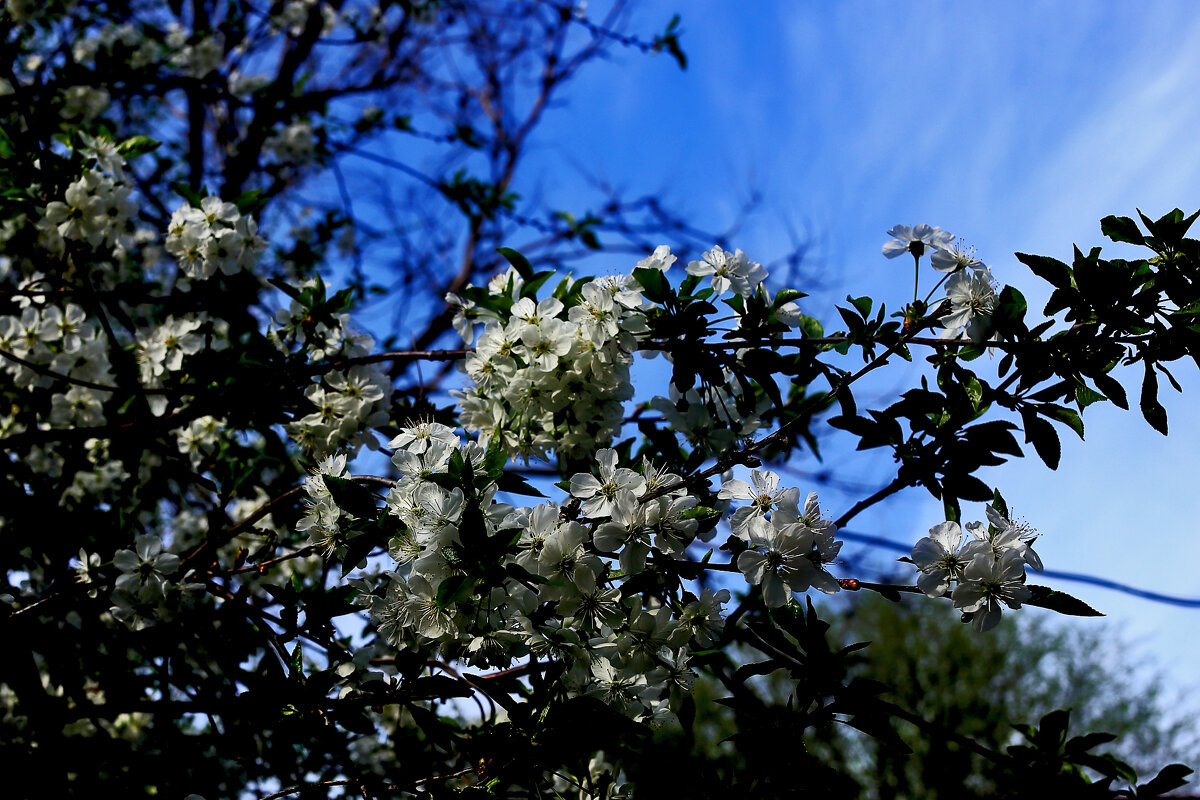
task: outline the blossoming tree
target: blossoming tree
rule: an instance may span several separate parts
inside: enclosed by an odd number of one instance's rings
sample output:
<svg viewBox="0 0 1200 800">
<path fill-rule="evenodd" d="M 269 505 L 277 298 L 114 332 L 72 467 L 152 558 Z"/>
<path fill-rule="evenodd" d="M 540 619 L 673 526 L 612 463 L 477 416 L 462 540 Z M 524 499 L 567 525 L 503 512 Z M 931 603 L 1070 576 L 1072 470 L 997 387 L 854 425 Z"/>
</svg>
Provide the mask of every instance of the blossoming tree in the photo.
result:
<svg viewBox="0 0 1200 800">
<path fill-rule="evenodd" d="M 797 744 L 808 727 L 836 721 L 885 738 L 896 718 L 948 735 L 846 675 L 861 646 L 832 648 L 808 592 L 874 591 L 903 602 L 942 603 L 984 636 L 1007 608 L 1094 615 L 1081 601 L 1033 582 L 1036 531 L 1016 519 L 979 473 L 1030 446 L 1053 469 L 1062 428 L 1082 435 L 1081 411 L 1102 399 L 1127 407 L 1118 367 L 1143 369 L 1140 410 L 1156 431 L 1167 433 L 1156 382 L 1169 363 L 1197 355 L 1200 251 L 1186 233 L 1196 215 L 1104 219 L 1107 236 L 1146 247 L 1143 260 L 1019 258 L 1055 289 L 1041 318 L 948 233 L 926 225 L 894 227 L 882 255 L 914 259 L 915 295 L 894 314 L 867 296 L 818 313 L 743 251 L 717 245 L 687 259 L 688 244 L 646 246 L 643 237 L 662 209 L 609 205 L 604 215 L 526 217 L 511 189 L 523 143 L 557 87 L 603 47 L 618 44 L 682 56 L 674 24 L 645 42 L 619 32 L 620 6 L 598 23 L 581 8 L 548 3 L 434 3 L 31 3 L 9 0 L 0 28 L 11 53 L 0 72 L 0 420 L 5 661 L 0 671 L 0 747 L 21 791 L 56 796 L 105 788 L 208 797 L 320 794 L 628 797 L 620 765 L 652 748 L 654 727 L 692 725 L 696 674 L 719 680 L 747 747 L 772 736 Z M 446 307 L 409 316 L 426 327 L 407 351 L 379 347 L 350 320 L 371 294 L 362 253 L 412 240 L 414 228 L 357 216 L 339 164 L 349 155 L 377 160 L 459 211 L 462 262 L 440 288 Z M 1060 713 L 1005 752 L 986 751 L 1015 781 L 1082 796 L 1154 796 L 1181 785 L 1188 769 L 1174 764 L 1144 783 L 1122 762 L 1094 752 L 1104 737 L 1071 737 Z M 910 486 L 929 490 L 947 510 L 912 550 L 913 585 L 873 585 L 841 569 L 838 530 L 866 508 Z M 834 511 L 766 466 L 813 446 L 817 426 L 831 426 L 862 448 L 891 448 L 898 468 L 886 489 Z M 860 410 L 854 395 L 865 375 L 920 355 L 930 375 L 885 408 Z M 395 136 L 449 148 L 463 169 L 445 179 L 365 147 Z M 750 679 L 782 669 L 795 685 L 785 709 L 766 704 Z M 577 278 L 564 264 L 614 241 L 610 274 Z M 529 105 L 500 105 L 531 57 L 542 69 Z M 664 387 L 633 387 L 633 361 L 658 356 L 667 364 Z M 802 750 L 773 774 L 746 777 L 777 794 L 805 763 Z M 431 363 L 461 368 L 447 406 L 426 394 L 451 378 L 419 372 Z M 336 193 L 342 209 L 316 214 L 299 206 L 314 186 Z M 429 266 L 400 256 L 398 289 L 429 279 Z M 504 245 L 513 225 L 538 230 L 543 239 L 520 252 Z M 439 92 L 467 98 L 448 117 L 423 113 Z M 986 522 L 962 519 L 961 500 L 986 503 Z M 470 77 L 439 62 L 447 53 L 474 60 Z M 537 481 L 528 467 L 535 459 L 559 480 Z M 432 211 L 424 221 L 435 246 L 443 230 Z"/>
</svg>

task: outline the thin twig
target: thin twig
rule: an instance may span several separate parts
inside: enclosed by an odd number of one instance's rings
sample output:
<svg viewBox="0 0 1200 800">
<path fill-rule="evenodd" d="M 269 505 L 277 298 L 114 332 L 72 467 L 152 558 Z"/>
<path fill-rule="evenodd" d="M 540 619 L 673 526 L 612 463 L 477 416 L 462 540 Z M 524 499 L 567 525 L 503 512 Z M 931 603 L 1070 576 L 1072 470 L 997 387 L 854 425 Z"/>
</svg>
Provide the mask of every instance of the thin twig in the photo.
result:
<svg viewBox="0 0 1200 800">
<path fill-rule="evenodd" d="M 870 496 L 861 500 L 832 523 L 838 528 L 842 528 L 859 513 L 889 496 L 911 485 L 911 481 L 897 477 L 890 483 Z"/>
<path fill-rule="evenodd" d="M 804 423 L 806 419 L 806 412 L 814 410 L 821 404 L 829 403 L 866 374 L 886 364 L 890 357 L 903 348 L 919 333 L 922 328 L 934 323 L 949 308 L 944 305 L 925 319 L 923 325 L 914 327 L 911 333 L 899 339 L 878 356 L 855 373 L 845 375 L 824 395 L 812 395 L 798 406 L 795 417 L 782 425 L 775 432 L 735 450 L 729 451 L 718 458 L 712 467 L 670 484 L 662 486 L 641 496 L 640 503 L 646 503 L 655 498 L 669 494 L 681 488 L 687 488 L 706 481 L 709 477 L 722 473 L 736 464 L 751 463 L 755 454 L 774 444 L 783 442 L 792 429 Z"/>
</svg>

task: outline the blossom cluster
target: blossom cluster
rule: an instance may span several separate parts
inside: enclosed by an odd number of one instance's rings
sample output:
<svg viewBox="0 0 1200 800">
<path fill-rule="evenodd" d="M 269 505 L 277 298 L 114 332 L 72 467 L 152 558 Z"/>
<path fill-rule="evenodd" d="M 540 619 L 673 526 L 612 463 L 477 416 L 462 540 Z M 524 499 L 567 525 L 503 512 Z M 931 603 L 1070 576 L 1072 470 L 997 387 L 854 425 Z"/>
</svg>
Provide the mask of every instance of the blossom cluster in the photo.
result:
<svg viewBox="0 0 1200 800">
<path fill-rule="evenodd" d="M 951 234 L 935 226 L 921 224 L 916 226 L 896 225 L 886 233 L 893 238 L 883 245 L 882 252 L 888 258 L 894 258 L 908 252 L 918 260 L 928 251 L 932 268 L 944 276 L 949 312 L 939 319 L 943 338 L 967 338 L 975 342 L 983 342 L 990 332 L 990 318 L 996 304 L 996 283 L 990 268 L 975 256 L 973 248 L 967 248 Z"/>
<path fill-rule="evenodd" d="M 11 375 L 16 386 L 28 389 L 58 387 L 62 389 L 53 393 L 49 413 L 40 423 L 49 427 L 96 426 L 105 422 L 103 406 L 110 394 L 83 383 L 108 384 L 112 381 L 109 347 L 99 324 L 88 318 L 83 309 L 69 301 L 63 305 L 41 305 L 23 298 L 27 303 L 19 316 L 9 315 L 0 316 L 0 349 L 22 360 L 4 359 L 2 368 Z M 62 380 L 48 375 L 48 371 L 78 382 L 62 388 Z M 27 364 L 45 368 L 40 371 Z"/>
<path fill-rule="evenodd" d="M 378 587 L 367 577 L 354 579 L 368 599 L 379 634 L 391 647 L 429 651 L 476 666 L 506 666 L 525 656 L 558 661 L 565 667 L 560 681 L 568 696 L 593 695 L 634 720 L 655 723 L 670 719 L 695 678 L 688 665 L 691 651 L 713 647 L 721 638 L 729 590 L 708 588 L 673 599 L 620 591 L 622 584 L 642 574 L 650 564 L 684 557 L 688 547 L 699 538 L 701 521 L 718 513 L 699 506 L 680 477 L 643 459 L 638 470 L 620 466 L 614 449 L 597 451 L 594 472 L 576 473 L 569 482 L 570 503 L 515 507 L 495 500 L 496 480 L 483 478 L 500 447 L 485 437 L 463 443 L 452 428 L 433 421 L 409 423 L 389 444 L 400 477 L 385 496 L 386 516 L 394 530 L 387 549 L 394 564 Z M 720 498 L 751 502 L 734 512 L 729 524 L 746 545 L 736 563 L 749 583 L 760 586 L 768 606 L 781 606 L 792 593 L 814 588 L 831 593 L 840 587 L 826 569 L 840 550 L 832 524 L 823 517 L 814 492 L 800 509 L 798 489 L 780 489 L 775 473 L 755 471 L 751 485 L 733 478 L 725 482 Z M 340 506 L 330 480 L 347 481 L 346 456 L 326 457 L 306 481 L 307 509 L 298 526 L 325 555 L 344 559 L 354 548 L 355 520 L 368 509 Z M 480 565 L 480 553 L 490 549 L 496 563 Z"/>
<path fill-rule="evenodd" d="M 487 304 L 452 295 L 446 299 L 457 308 L 455 326 L 467 345 L 475 343 L 475 350 L 462 365 L 474 385 L 452 393 L 459 401 L 463 427 L 501 438 L 509 453 L 547 458 L 550 451 L 573 457 L 592 452 L 598 443 L 608 443 L 619 430 L 623 414 L 622 403 L 632 396 L 629 369 L 636 346 L 635 336 L 648 330 L 644 311 L 647 306 L 638 283 L 629 275 L 611 276 L 592 281 L 564 279 L 551 297 L 538 301 L 516 269 L 511 268 L 487 284 Z M 675 259 L 664 246 L 654 255 L 656 268 L 666 271 Z"/>
<path fill-rule="evenodd" d="M 160 324 L 148 326 L 137 331 L 135 356 L 138 363 L 141 382 L 146 388 L 157 389 L 162 388 L 164 377 L 183 369 L 185 357 L 194 355 L 204 349 L 206 342 L 206 329 L 212 330 L 207 315 L 202 313 L 184 315 L 177 319 L 171 314 Z M 147 396 L 152 412 L 159 417 L 166 411 L 168 400 L 162 393 Z M 221 337 L 216 337 L 215 345 L 223 341 Z"/>
<path fill-rule="evenodd" d="M 769 275 L 763 265 L 752 261 L 741 249 L 736 249 L 734 253 L 729 253 L 718 245 L 703 254 L 701 259 L 688 262 L 687 274 L 700 277 L 710 277 L 711 288 L 718 295 L 730 290 L 743 297 L 750 297 Z"/>
<path fill-rule="evenodd" d="M 68 186 L 62 200 L 54 200 L 48 203 L 38 225 L 43 247 L 52 252 L 61 253 L 65 250 L 65 240 L 82 241 L 96 248 L 103 244 L 116 245 L 127 239 L 127 224 L 137 215 L 138 207 L 131 197 L 133 188 L 119 171 L 123 161 L 118 157 L 109 166 L 119 174 L 110 174 L 97 170 L 88 170 Z"/>
<path fill-rule="evenodd" d="M 837 528 L 823 516 L 815 491 L 807 496 L 803 511 L 799 506 L 799 491 L 794 488 L 780 488 L 778 474 L 768 471 L 753 470 L 750 483 L 737 479 L 726 480 L 718 494 L 719 499 L 749 501 L 749 505 L 738 508 L 730 518 L 732 531 L 749 546 L 737 556 L 737 566 L 750 584 L 761 585 L 765 602 L 769 608 L 783 606 L 792 595 L 814 588 L 826 593 L 838 592 L 840 585 L 824 567 L 835 561 L 842 545 L 835 537 Z"/>
<path fill-rule="evenodd" d="M 652 333 L 647 315 L 655 308 L 635 276 L 638 270 L 668 271 L 677 259 L 664 244 L 635 265 L 633 272 L 595 279 L 563 280 L 550 298 L 538 301 L 535 292 L 549 274 L 535 276 L 532 287 L 515 267 L 496 276 L 485 288 L 471 287 L 461 295 L 446 296 L 455 311 L 454 324 L 466 344 L 476 346 L 462 365 L 473 385 L 455 393 L 465 429 L 501 438 L 510 453 L 547 458 L 551 451 L 566 457 L 582 456 L 611 441 L 621 426 L 622 402 L 632 397 L 628 370 L 641 337 Z M 720 384 L 705 381 L 682 390 L 671 384 L 669 397 L 654 397 L 652 404 L 679 434 L 708 453 L 719 452 L 758 429 L 770 399 L 758 397 L 747 410 L 742 386 L 727 368 Z M 686 267 L 689 277 L 711 279 L 706 295 L 734 294 L 729 304 L 740 329 L 749 297 L 767 303 L 775 320 L 792 327 L 800 323 L 797 303 L 781 301 L 775 308 L 764 285 L 768 271 L 740 250 L 729 252 L 717 245 Z"/>
<path fill-rule="evenodd" d="M 254 268 L 267 243 L 258 233 L 257 223 L 250 217 L 242 215 L 234 204 L 213 196 L 202 198 L 199 208 L 185 203 L 172 214 L 165 247 L 173 255 L 182 271 L 191 278 L 208 279 L 219 270 L 226 275 Z"/>
<path fill-rule="evenodd" d="M 1014 609 L 1031 599 L 1032 593 L 1025 585 L 1025 566 L 1041 572 L 1043 564 L 1032 546 L 1038 534 L 1026 524 L 1015 522 L 989 504 L 986 508 L 988 523 L 972 522 L 965 526 L 971 537 L 965 544 L 962 527 L 956 521 L 945 521 L 931 528 L 928 536 L 917 542 L 911 553 L 911 559 L 921 572 L 916 584 L 928 597 L 941 597 L 952 591 L 951 597 L 955 607 L 971 615 L 971 623 L 976 630 L 985 631 L 995 627 L 1001 618 L 1002 604 Z"/>
</svg>

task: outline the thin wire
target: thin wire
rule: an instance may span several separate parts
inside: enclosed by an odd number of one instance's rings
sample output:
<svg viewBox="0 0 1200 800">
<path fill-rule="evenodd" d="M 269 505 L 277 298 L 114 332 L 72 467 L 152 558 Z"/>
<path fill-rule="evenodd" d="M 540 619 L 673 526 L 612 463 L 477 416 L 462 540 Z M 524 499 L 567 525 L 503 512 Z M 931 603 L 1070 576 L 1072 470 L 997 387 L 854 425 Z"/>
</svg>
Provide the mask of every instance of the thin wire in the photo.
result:
<svg viewBox="0 0 1200 800">
<path fill-rule="evenodd" d="M 1174 596 L 1137 588 L 1104 578 L 1085 574 L 1047 569 L 1039 574 L 1050 578 L 1083 583 L 1113 590 L 1151 601 L 1188 608 L 1200 608 L 1200 598 L 1189 598 Z M 843 530 L 838 530 L 838 536 L 849 540 L 906 554 L 911 553 L 912 546 L 901 542 L 883 537 Z"/>
</svg>

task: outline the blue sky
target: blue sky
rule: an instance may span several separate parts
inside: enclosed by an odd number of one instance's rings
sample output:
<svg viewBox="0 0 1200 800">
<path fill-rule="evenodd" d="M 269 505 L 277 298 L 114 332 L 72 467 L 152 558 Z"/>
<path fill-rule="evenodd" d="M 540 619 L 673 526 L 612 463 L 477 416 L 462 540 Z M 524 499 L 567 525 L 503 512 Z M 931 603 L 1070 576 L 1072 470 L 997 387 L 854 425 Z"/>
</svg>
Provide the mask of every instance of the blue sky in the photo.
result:
<svg viewBox="0 0 1200 800">
<path fill-rule="evenodd" d="M 629 193 L 657 192 L 702 228 L 719 229 L 731 221 L 753 189 L 764 202 L 733 243 L 764 262 L 787 251 L 790 229 L 813 238 L 814 294 L 804 309 L 836 327 L 832 303 L 849 293 L 870 294 L 896 308 L 911 297 L 911 269 L 879 255 L 886 229 L 897 223 L 938 225 L 973 244 L 1000 281 L 1020 288 L 1037 311 L 1047 295 L 1013 252 L 1033 252 L 1069 260 L 1072 246 L 1105 245 L 1098 219 L 1108 214 L 1134 215 L 1137 206 L 1154 218 L 1177 206 L 1189 212 L 1200 206 L 1200 94 L 1200 20 L 1193 3 L 923 3 L 654 0 L 638 4 L 633 30 L 658 32 L 675 11 L 681 13 L 689 69 L 682 73 L 666 55 L 646 59 L 629 51 L 586 71 L 568 91 L 569 105 L 548 116 L 533 153 L 554 168 L 600 176 Z M 1038 548 L 1048 568 L 1088 573 L 1179 596 L 1200 597 L 1200 538 L 1196 534 L 1200 432 L 1193 409 L 1200 385 L 1193 366 L 1179 363 L 1173 372 L 1185 384 L 1183 397 L 1163 386 L 1173 434 L 1163 439 L 1134 414 L 1096 405 L 1087 410 L 1087 443 L 1063 437 L 1063 463 L 1052 473 L 1034 456 L 983 474 L 1044 535 Z M 1200 684 L 1199 610 L 1168 607 L 1099 588 L 1063 583 L 1059 585 L 1117 620 L 1147 656 L 1177 684 Z M 940 504 L 916 488 L 856 520 L 853 529 L 913 542 L 941 518 Z M 826 465 L 867 485 L 885 483 L 890 457 L 834 458 Z M 579 208 L 586 191 L 570 180 L 542 190 L 563 206 Z M 875 387 L 880 393 L 900 386 L 916 373 L 900 370 Z M 828 494 L 835 516 L 854 499 Z M 981 507 L 963 509 L 968 519 L 984 517 Z"/>
</svg>

